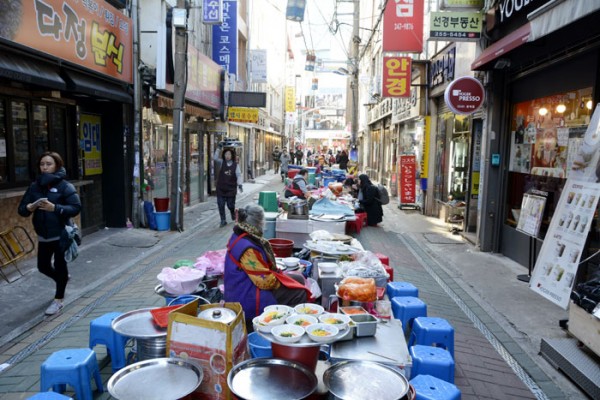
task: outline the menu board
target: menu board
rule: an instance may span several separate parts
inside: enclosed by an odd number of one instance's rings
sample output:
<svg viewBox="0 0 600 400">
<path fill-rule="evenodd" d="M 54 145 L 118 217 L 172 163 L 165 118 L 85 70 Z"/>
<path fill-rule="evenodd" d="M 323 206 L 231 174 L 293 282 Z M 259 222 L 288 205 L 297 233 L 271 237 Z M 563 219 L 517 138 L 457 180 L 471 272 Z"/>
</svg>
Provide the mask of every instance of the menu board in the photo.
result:
<svg viewBox="0 0 600 400">
<path fill-rule="evenodd" d="M 586 240 L 600 196 L 600 185 L 597 173 L 600 162 L 599 158 L 600 150 L 600 107 L 596 107 L 592 120 L 588 127 L 581 145 L 575 156 L 571 171 L 562 192 L 530 279 L 530 288 L 549 300 L 566 309 L 569 304 L 570 295 Z"/>
<path fill-rule="evenodd" d="M 522 204 L 521 210 L 517 226 L 517 230 L 521 231 L 536 238 L 539 232 L 543 216 L 543 214 L 546 202 L 546 197 L 534 194 L 524 194 Z"/>
</svg>

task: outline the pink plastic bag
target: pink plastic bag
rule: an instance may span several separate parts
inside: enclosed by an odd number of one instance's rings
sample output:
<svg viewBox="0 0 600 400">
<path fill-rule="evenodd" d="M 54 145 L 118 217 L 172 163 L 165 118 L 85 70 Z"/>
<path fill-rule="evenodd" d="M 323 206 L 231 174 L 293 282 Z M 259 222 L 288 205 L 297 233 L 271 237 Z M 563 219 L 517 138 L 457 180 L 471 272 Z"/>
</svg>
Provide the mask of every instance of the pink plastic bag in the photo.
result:
<svg viewBox="0 0 600 400">
<path fill-rule="evenodd" d="M 213 251 L 209 251 L 205 252 L 202 256 L 198 257 L 195 264 L 195 268 L 205 270 L 207 276 L 216 275 L 222 275 L 224 272 L 224 264 L 225 260 L 226 248 L 221 250 Z"/>
</svg>

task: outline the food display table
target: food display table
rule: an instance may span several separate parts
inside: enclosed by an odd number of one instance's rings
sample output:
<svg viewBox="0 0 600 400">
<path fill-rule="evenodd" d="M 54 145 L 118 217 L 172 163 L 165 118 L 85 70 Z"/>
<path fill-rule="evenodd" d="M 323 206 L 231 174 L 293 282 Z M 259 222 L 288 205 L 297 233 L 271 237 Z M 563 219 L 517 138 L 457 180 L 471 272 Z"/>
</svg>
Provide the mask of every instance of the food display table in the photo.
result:
<svg viewBox="0 0 600 400">
<path fill-rule="evenodd" d="M 412 365 L 403 331 L 401 321 L 393 319 L 388 322 L 381 322 L 378 324 L 376 334 L 368 337 L 359 337 L 346 341 L 337 341 L 331 345 L 330 360 L 332 364 L 342 361 L 350 360 L 373 361 L 394 366 L 400 369 L 406 377 L 410 377 L 410 370 Z"/>
</svg>

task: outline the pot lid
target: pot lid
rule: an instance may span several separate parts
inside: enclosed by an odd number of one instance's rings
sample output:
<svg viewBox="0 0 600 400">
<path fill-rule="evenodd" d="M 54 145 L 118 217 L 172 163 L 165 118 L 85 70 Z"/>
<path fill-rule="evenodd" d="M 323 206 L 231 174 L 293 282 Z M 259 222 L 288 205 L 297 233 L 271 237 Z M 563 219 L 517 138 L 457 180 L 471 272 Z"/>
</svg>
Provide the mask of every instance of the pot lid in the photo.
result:
<svg viewBox="0 0 600 400">
<path fill-rule="evenodd" d="M 401 399 L 405 397 L 409 390 L 409 386 L 408 381 L 398 370 L 380 363 L 369 361 L 345 361 L 336 364 L 326 370 L 323 376 L 323 380 L 325 385 L 330 392 L 338 398 L 343 399 L 363 399 L 367 398 L 380 399 Z"/>
<path fill-rule="evenodd" d="M 223 307 L 215 307 L 204 310 L 198 314 L 198 318 L 220 322 L 226 324 L 231 322 L 236 318 L 236 314 L 233 310 Z"/>
</svg>

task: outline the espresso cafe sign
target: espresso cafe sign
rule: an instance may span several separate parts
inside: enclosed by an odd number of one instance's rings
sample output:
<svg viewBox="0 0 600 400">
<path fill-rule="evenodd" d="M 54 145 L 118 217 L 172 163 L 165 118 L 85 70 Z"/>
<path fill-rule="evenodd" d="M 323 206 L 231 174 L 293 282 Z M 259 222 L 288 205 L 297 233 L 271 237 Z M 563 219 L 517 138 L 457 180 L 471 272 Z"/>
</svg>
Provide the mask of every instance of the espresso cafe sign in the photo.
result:
<svg viewBox="0 0 600 400">
<path fill-rule="evenodd" d="M 482 106 L 484 99 L 484 89 L 482 84 L 477 79 L 468 76 L 464 76 L 456 79 L 447 86 L 444 95 L 445 102 L 452 112 L 458 114 L 467 115 L 475 112 Z"/>
</svg>

